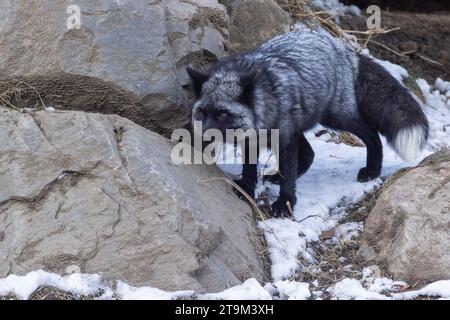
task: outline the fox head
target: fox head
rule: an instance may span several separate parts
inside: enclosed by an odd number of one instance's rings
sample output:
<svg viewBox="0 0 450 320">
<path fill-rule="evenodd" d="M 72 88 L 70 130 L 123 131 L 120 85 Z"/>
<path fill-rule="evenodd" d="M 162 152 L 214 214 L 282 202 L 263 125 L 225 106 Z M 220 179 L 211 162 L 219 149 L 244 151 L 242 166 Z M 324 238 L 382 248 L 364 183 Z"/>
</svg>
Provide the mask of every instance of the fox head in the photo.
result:
<svg viewBox="0 0 450 320">
<path fill-rule="evenodd" d="M 209 129 L 219 129 L 225 137 L 226 129 L 241 129 L 245 130 L 255 128 L 255 120 L 252 103 L 255 84 L 258 76 L 256 72 L 241 74 L 235 71 L 219 71 L 206 74 L 199 72 L 191 68 L 187 69 L 195 95 L 195 99 L 192 110 L 192 124 L 195 121 L 202 121 L 203 132 Z"/>
</svg>

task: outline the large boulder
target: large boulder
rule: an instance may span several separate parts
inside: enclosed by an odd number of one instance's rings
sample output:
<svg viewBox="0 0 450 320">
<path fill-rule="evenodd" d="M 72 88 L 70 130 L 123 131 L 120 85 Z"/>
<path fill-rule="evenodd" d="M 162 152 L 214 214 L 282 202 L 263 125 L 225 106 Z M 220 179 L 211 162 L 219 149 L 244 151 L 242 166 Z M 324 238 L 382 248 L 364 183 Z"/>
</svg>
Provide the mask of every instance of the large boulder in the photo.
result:
<svg viewBox="0 0 450 320">
<path fill-rule="evenodd" d="M 382 189 L 374 207 L 367 218 L 363 234 L 363 241 L 360 252 L 366 259 L 375 261 L 386 267 L 387 271 L 396 277 L 404 280 L 413 281 L 425 280 L 430 281 L 450 278 L 450 152 L 443 152 L 431 156 L 423 161 L 419 166 L 399 173 Z"/>
<path fill-rule="evenodd" d="M 12 274 L 24 274 L 32 270 L 42 269 L 59 273 L 78 271 L 85 273 L 102 273 L 106 278 L 122 280 L 134 285 L 149 285 L 168 290 L 190 289 L 209 292 L 221 290 L 252 277 L 264 280 L 264 268 L 257 253 L 263 250 L 261 240 L 256 230 L 251 208 L 233 194 L 229 185 L 219 181 L 205 182 L 203 179 L 223 176 L 217 168 L 200 165 L 175 166 L 171 160 L 172 143 L 159 135 L 118 116 L 69 111 L 23 113 L 0 109 L 0 278 Z"/>
<path fill-rule="evenodd" d="M 45 100 L 69 109 L 119 114 L 159 133 L 167 134 L 189 123 L 188 97 L 182 86 L 187 83 L 186 65 L 201 67 L 224 56 L 228 38 L 228 16 L 225 8 L 215 0 L 172 0 L 158 1 L 136 0 L 119 1 L 103 0 L 51 1 L 3 0 L 0 9 L 0 92 L 21 81 L 33 86 Z M 78 28 L 78 7 L 80 11 L 80 24 Z"/>
<path fill-rule="evenodd" d="M 265 41 L 275 36 L 290 31 L 291 21 L 289 14 L 285 11 L 273 0 L 221 0 L 220 2 L 226 6 L 230 15 L 230 52 L 239 52 L 253 49 Z"/>
</svg>

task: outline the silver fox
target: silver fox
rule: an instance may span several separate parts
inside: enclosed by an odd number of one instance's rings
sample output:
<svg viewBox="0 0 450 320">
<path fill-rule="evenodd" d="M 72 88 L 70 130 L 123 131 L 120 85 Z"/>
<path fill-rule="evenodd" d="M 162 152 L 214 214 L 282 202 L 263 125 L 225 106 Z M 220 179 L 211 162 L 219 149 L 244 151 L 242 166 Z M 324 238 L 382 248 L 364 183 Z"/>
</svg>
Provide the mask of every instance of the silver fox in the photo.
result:
<svg viewBox="0 0 450 320">
<path fill-rule="evenodd" d="M 382 145 L 378 132 L 385 136 L 390 144 L 403 159 L 410 160 L 417 156 L 426 143 L 429 127 L 427 119 L 419 104 L 408 90 L 379 64 L 368 57 L 358 54 L 342 41 L 323 32 L 307 31 L 287 33 L 274 38 L 252 51 L 236 55 L 218 62 L 204 74 L 191 68 L 187 69 L 196 97 L 192 112 L 192 121 L 202 121 L 204 131 L 213 127 L 223 132 L 227 129 L 279 129 L 280 140 L 279 144 L 280 192 L 279 197 L 272 205 L 272 216 L 277 217 L 290 216 L 289 203 L 292 208 L 297 201 L 295 189 L 296 179 L 308 170 L 314 158 L 314 153 L 303 133 L 318 124 L 337 130 L 343 130 L 353 133 L 365 143 L 367 150 L 367 165 L 359 170 L 357 179 L 362 183 L 380 176 L 382 165 Z M 245 163 L 241 180 L 237 183 L 253 197 L 257 180 L 257 165 Z"/>
</svg>

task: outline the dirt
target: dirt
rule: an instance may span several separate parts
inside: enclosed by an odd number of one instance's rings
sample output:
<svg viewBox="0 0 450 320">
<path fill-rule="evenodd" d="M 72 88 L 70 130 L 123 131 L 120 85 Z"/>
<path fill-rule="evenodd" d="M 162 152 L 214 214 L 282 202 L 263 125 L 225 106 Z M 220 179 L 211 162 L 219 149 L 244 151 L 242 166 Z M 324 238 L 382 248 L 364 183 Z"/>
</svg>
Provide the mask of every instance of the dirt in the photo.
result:
<svg viewBox="0 0 450 320">
<path fill-rule="evenodd" d="M 406 11 L 413 12 L 430 13 L 434 13 L 440 11 L 450 11 L 450 2 L 446 1 L 438 0 L 426 0 L 428 1 L 420 0 L 341 0 L 339 1 L 347 5 L 356 5 L 361 8 L 365 8 L 371 5 L 378 5 L 383 10 L 389 10 Z"/>
<path fill-rule="evenodd" d="M 365 12 L 369 5 L 375 4 L 381 6 L 381 28 L 386 29 L 399 28 L 399 30 L 373 36 L 371 41 L 367 42 L 368 35 L 357 34 L 360 45 L 364 46 L 366 42 L 371 54 L 378 58 L 398 64 L 407 69 L 411 77 L 410 81 L 413 85 L 416 78 L 423 78 L 432 83 L 439 77 L 445 80 L 450 79 L 450 4 L 442 1 L 423 1 L 407 0 L 403 1 L 375 0 L 344 0 L 343 3 L 357 5 L 361 10 L 361 16 L 347 15 L 339 18 L 338 23 L 343 30 L 360 31 L 367 32 L 366 20 L 368 16 Z M 277 0 L 278 4 L 292 16 L 294 22 L 299 20 L 311 26 L 322 25 L 318 21 L 309 19 L 305 13 L 305 6 L 301 3 L 310 3 L 310 0 L 299 1 L 295 0 Z M 331 19 L 331 16 L 322 14 L 322 18 Z"/>
<path fill-rule="evenodd" d="M 20 108 L 35 108 L 42 109 L 43 102 L 46 107 L 52 106 L 57 109 L 70 110 L 78 110 L 88 112 L 95 112 L 107 114 L 116 114 L 126 118 L 148 129 L 169 137 L 174 128 L 183 128 L 189 124 L 189 111 L 185 106 L 172 103 L 161 94 L 151 94 L 142 98 L 133 93 L 120 88 L 112 83 L 103 81 L 92 77 L 82 76 L 61 73 L 42 77 L 40 76 L 13 78 L 0 78 L 0 104 Z"/>
<path fill-rule="evenodd" d="M 368 48 L 375 57 L 393 62 L 402 66 L 407 69 L 410 75 L 414 78 L 423 78 L 432 83 L 439 77 L 443 79 L 450 79 L 450 12 L 442 12 L 429 14 L 408 12 L 392 11 L 381 11 L 381 27 L 385 29 L 390 29 L 398 27 L 401 29 L 385 34 L 379 34 L 371 38 L 382 45 L 369 40 Z M 341 18 L 341 25 L 343 29 L 350 30 L 367 30 L 365 16 L 347 16 Z M 361 43 L 366 42 L 363 36 Z M 386 46 L 392 50 L 387 49 L 381 45 Z"/>
</svg>

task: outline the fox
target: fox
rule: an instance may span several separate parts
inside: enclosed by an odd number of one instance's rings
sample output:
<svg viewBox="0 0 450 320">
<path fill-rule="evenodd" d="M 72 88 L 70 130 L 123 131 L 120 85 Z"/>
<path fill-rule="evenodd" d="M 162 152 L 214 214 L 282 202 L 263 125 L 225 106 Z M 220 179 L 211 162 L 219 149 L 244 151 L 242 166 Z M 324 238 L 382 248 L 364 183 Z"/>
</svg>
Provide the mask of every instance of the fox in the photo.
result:
<svg viewBox="0 0 450 320">
<path fill-rule="evenodd" d="M 224 133 L 228 129 L 268 129 L 279 129 L 278 181 L 280 185 L 279 197 L 271 205 L 271 217 L 292 217 L 292 209 L 297 202 L 295 181 L 311 167 L 315 154 L 304 133 L 319 124 L 333 130 L 350 132 L 359 138 L 366 146 L 366 165 L 358 171 L 357 181 L 366 182 L 381 176 L 383 148 L 379 134 L 385 136 L 389 144 L 403 160 L 410 161 L 417 157 L 426 144 L 429 132 L 429 124 L 420 102 L 401 82 L 394 77 L 380 64 L 370 57 L 359 53 L 345 42 L 326 33 L 314 30 L 290 31 L 272 38 L 255 49 L 225 58 L 215 63 L 206 71 L 200 71 L 188 66 L 187 71 L 195 98 L 192 105 L 192 122 L 201 121 L 203 130 L 217 129 Z M 254 198 L 258 178 L 257 165 L 244 162 L 241 179 L 235 182 L 249 195 Z"/>
</svg>

